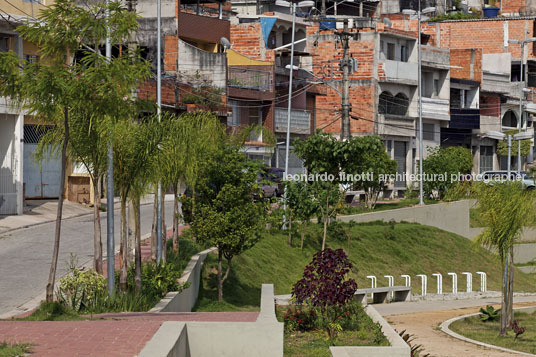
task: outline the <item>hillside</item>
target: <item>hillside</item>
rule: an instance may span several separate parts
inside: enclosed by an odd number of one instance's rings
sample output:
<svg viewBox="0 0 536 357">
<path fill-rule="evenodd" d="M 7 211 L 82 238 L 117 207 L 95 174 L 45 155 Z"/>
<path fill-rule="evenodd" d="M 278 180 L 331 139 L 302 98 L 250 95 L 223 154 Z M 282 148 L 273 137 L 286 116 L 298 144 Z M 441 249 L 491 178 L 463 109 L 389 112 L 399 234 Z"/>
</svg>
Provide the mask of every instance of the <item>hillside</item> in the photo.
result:
<svg viewBox="0 0 536 357">
<path fill-rule="evenodd" d="M 457 272 L 459 289 L 465 289 L 465 277 L 460 274 L 465 271 L 474 272 L 473 283 L 474 289 L 479 289 L 480 283 L 475 271 L 485 271 L 488 275 L 488 290 L 500 290 L 501 282 L 501 267 L 497 257 L 463 237 L 431 227 L 410 223 L 398 223 L 370 222 L 355 225 L 351 230 L 350 259 L 354 266 L 351 274 L 361 288 L 370 287 L 370 280 L 366 279 L 366 275 L 376 275 L 378 279 L 378 287 L 387 285 L 387 280 L 383 275 L 394 275 L 396 285 L 403 285 L 404 281 L 400 274 L 408 274 L 412 276 L 413 294 L 420 294 L 420 281 L 415 274 L 428 274 L 428 293 L 434 293 L 436 288 L 435 278 L 430 275 L 437 272 L 443 273 L 443 291 L 451 291 L 451 279 L 446 272 Z M 300 279 L 305 265 L 309 263 L 314 253 L 320 249 L 321 227 L 313 223 L 308 231 L 303 253 L 299 247 L 299 235 L 295 235 L 293 248 L 287 246 L 287 234 L 280 232 L 268 233 L 250 250 L 232 261 L 232 268 L 228 279 L 224 285 L 224 303 L 216 303 L 215 276 L 216 259 L 214 255 L 207 258 L 203 275 L 203 287 L 200 292 L 197 311 L 220 310 L 253 310 L 259 305 L 261 283 L 273 283 L 277 294 L 289 294 L 293 284 Z M 536 277 L 516 271 L 515 282 L 515 291 L 536 291 Z M 348 242 L 330 237 L 328 241 L 329 248 L 346 248 Z"/>
</svg>

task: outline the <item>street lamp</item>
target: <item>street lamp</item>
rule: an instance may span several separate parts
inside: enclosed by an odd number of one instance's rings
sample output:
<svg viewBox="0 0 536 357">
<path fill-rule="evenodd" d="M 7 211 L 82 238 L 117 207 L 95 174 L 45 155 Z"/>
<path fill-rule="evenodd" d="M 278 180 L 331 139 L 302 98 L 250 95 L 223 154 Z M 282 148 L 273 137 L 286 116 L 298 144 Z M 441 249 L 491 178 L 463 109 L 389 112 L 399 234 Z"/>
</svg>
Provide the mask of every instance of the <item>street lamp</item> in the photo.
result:
<svg viewBox="0 0 536 357">
<path fill-rule="evenodd" d="M 421 58 L 421 28 L 422 14 L 427 14 L 435 12 L 435 7 L 430 7 L 426 8 L 421 11 L 421 4 L 419 0 L 419 8 L 417 12 L 414 10 L 406 9 L 401 12 L 406 15 L 417 15 L 418 23 L 418 105 L 419 127 L 419 197 L 419 204 L 422 205 L 424 204 L 423 195 L 423 134 L 422 111 L 422 94 L 421 71 L 421 67 L 422 63 Z"/>
<path fill-rule="evenodd" d="M 521 131 L 521 122 L 523 118 L 523 110 L 522 106 L 523 96 L 524 79 L 523 72 L 524 50 L 525 45 L 531 42 L 535 42 L 536 38 L 532 37 L 534 38 L 529 38 L 525 40 L 508 40 L 508 43 L 521 44 L 520 67 L 520 72 L 519 85 L 520 89 L 519 94 L 519 112 L 518 129 L 518 133 L 522 132 Z M 521 141 L 518 141 L 518 147 L 517 170 L 519 174 L 521 170 Z"/>
<path fill-rule="evenodd" d="M 289 85 L 288 98 L 287 125 L 286 140 L 285 167 L 284 176 L 284 180 L 286 180 L 288 175 L 289 150 L 290 142 L 291 107 L 292 99 L 292 89 L 293 73 L 294 65 L 293 67 L 294 53 L 295 31 L 296 7 L 311 7 L 315 5 L 314 1 L 308 0 L 297 3 L 293 2 L 292 3 L 284 0 L 276 0 L 275 5 L 283 7 L 290 7 L 292 14 L 291 54 L 290 63 Z M 284 195 L 284 205 L 283 226 L 284 230 L 286 227 L 287 193 L 287 189 L 285 184 Z"/>
</svg>

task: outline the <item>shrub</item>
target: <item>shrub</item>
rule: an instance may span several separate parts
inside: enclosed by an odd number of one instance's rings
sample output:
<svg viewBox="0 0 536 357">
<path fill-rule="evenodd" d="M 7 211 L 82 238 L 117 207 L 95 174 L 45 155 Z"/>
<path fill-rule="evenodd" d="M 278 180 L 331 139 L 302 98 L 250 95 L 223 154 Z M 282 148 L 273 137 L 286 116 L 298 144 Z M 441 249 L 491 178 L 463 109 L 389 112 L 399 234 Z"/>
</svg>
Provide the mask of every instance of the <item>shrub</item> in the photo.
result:
<svg viewBox="0 0 536 357">
<path fill-rule="evenodd" d="M 317 314 L 314 308 L 300 307 L 289 307 L 286 311 L 283 317 L 285 329 L 288 331 L 295 331 L 297 330 L 303 332 L 308 331 L 314 329 L 317 325 Z"/>
<path fill-rule="evenodd" d="M 95 271 L 91 269 L 86 271 L 76 268 L 72 268 L 69 274 L 65 276 L 61 279 L 57 294 L 59 302 L 75 311 L 79 311 L 83 309 L 88 309 L 93 307 L 95 303 L 97 295 L 106 292 L 106 279 Z"/>
<path fill-rule="evenodd" d="M 501 309 L 495 309 L 491 306 L 487 304 L 486 309 L 480 308 L 480 317 L 481 321 L 485 322 L 488 321 L 493 321 L 497 320 L 500 316 L 499 314 L 500 314 Z"/>
</svg>

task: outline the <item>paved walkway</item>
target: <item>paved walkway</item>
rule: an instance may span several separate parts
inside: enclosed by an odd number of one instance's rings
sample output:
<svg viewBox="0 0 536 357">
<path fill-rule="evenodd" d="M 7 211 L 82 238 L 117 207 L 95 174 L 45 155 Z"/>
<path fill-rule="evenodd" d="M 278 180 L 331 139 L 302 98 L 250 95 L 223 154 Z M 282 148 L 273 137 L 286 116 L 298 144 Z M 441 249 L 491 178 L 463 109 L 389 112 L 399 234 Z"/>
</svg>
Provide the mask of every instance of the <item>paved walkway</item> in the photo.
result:
<svg viewBox="0 0 536 357">
<path fill-rule="evenodd" d="M 164 321 L 195 321 L 234 322 L 253 322 L 257 320 L 258 312 L 207 312 L 205 313 L 132 313 L 106 314 L 98 315 L 107 320 L 87 321 L 46 321 L 42 322 L 22 321 L 0 321 L 0 332 L 1 340 L 11 342 L 32 343 L 32 356 L 70 356 L 136 356 L 156 332 Z"/>
<path fill-rule="evenodd" d="M 503 357 L 512 356 L 511 354 L 479 346 L 456 339 L 446 334 L 438 328 L 441 323 L 453 317 L 478 312 L 479 308 L 489 304 L 500 308 L 500 298 L 486 298 L 482 299 L 444 301 L 429 301 L 385 304 L 373 305 L 397 331 L 404 330 L 415 337 L 414 344 L 419 344 L 423 346 L 423 354 L 427 353 L 435 357 Z M 514 307 L 529 306 L 536 306 L 536 295 L 516 297 Z"/>
</svg>

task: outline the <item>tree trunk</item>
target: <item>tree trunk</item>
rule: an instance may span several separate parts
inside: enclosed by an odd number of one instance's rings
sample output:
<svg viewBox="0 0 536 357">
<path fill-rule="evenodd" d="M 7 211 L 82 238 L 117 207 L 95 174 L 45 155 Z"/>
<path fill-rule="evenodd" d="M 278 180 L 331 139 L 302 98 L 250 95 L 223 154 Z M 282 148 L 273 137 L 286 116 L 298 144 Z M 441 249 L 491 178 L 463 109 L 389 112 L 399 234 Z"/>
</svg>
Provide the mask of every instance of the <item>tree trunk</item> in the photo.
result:
<svg viewBox="0 0 536 357">
<path fill-rule="evenodd" d="M 142 264 L 141 249 L 141 238 L 140 215 L 140 198 L 138 197 L 132 201 L 133 207 L 133 211 L 135 226 L 135 291 L 138 292 L 140 291 L 142 286 L 141 275 Z"/>
<path fill-rule="evenodd" d="M 218 249 L 218 264 L 217 275 L 218 295 L 218 301 L 222 302 L 223 298 L 223 290 L 222 271 L 222 254 L 221 249 Z"/>
<path fill-rule="evenodd" d="M 305 219 L 301 224 L 301 239 L 300 248 L 303 252 L 304 239 L 306 223 Z"/>
<path fill-rule="evenodd" d="M 162 238 L 161 236 L 162 242 L 162 262 L 166 264 L 167 256 L 167 244 L 166 246 L 167 240 L 167 234 L 165 220 L 165 191 L 162 187 L 161 193 L 162 192 L 162 222 Z"/>
<path fill-rule="evenodd" d="M 292 247 L 292 216 L 289 209 L 288 213 L 289 212 L 288 216 L 289 220 L 288 238 L 288 243 L 289 247 Z"/>
<path fill-rule="evenodd" d="M 327 194 L 326 201 L 326 210 L 324 215 L 323 213 L 324 227 L 323 233 L 322 250 L 326 249 L 325 248 L 325 246 L 327 235 L 327 229 L 329 217 L 329 194 Z"/>
<path fill-rule="evenodd" d="M 127 285 L 128 263 L 128 226 L 126 218 L 126 208 L 127 200 L 126 193 L 122 192 L 121 195 L 121 225 L 120 248 L 120 291 L 126 294 L 127 290 Z"/>
<path fill-rule="evenodd" d="M 502 290 L 501 314 L 500 319 L 500 329 L 499 336 L 506 336 L 507 318 L 507 263 L 507 252 L 503 252 L 503 259 L 502 264 L 504 268 L 504 274 Z"/>
<path fill-rule="evenodd" d="M 510 326 L 514 319 L 513 312 L 513 303 L 514 281 L 514 257 L 513 244 L 510 249 L 508 280 L 508 293 L 507 322 L 507 326 Z"/>
<path fill-rule="evenodd" d="M 157 193 L 155 190 L 153 209 L 153 217 L 151 235 L 151 260 L 156 263 L 157 257 L 157 224 L 156 220 L 157 216 Z"/>
<path fill-rule="evenodd" d="M 179 222 L 179 218 L 178 191 L 178 182 L 173 185 L 174 198 L 173 207 L 173 250 L 177 255 L 178 253 L 179 247 L 178 236 Z"/>
<path fill-rule="evenodd" d="M 101 203 L 100 198 L 101 190 L 100 192 L 101 182 L 102 176 L 98 174 L 97 181 L 93 181 L 94 193 L 94 268 L 96 272 L 102 275 L 103 273 L 103 266 L 102 243 L 101 230 L 100 207 Z"/>
<path fill-rule="evenodd" d="M 46 289 L 46 302 L 53 302 L 55 281 L 61 234 L 61 226 L 63 203 L 65 187 L 66 161 L 66 150 L 69 137 L 69 126 L 68 122 L 69 116 L 68 109 L 64 108 L 64 121 L 65 135 L 62 147 L 61 160 L 61 169 L 59 187 L 59 192 L 56 221 L 52 260 L 49 273 L 49 277 Z"/>
</svg>

